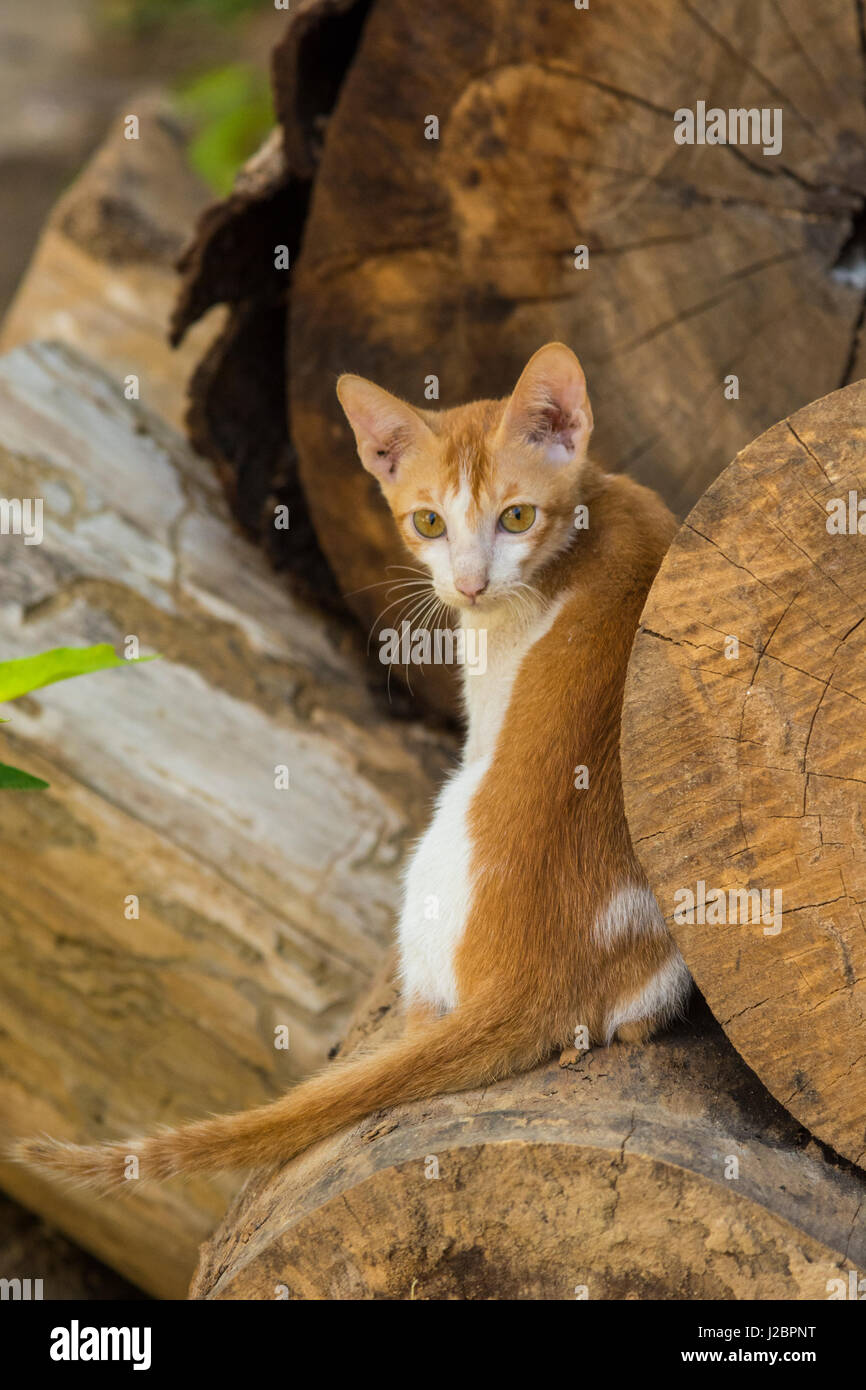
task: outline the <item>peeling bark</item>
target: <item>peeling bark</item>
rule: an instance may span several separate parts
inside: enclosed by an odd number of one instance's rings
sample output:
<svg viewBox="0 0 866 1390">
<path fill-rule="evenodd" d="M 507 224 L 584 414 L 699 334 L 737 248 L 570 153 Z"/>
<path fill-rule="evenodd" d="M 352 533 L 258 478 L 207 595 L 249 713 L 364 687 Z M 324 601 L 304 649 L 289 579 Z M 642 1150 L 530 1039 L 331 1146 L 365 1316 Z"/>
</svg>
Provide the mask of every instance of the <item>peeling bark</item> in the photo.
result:
<svg viewBox="0 0 866 1390">
<path fill-rule="evenodd" d="M 586 366 L 597 424 L 595 448 L 607 467 L 628 470 L 685 512 L 735 453 L 772 422 L 866 371 L 862 231 L 866 175 L 862 16 L 854 0 L 835 0 L 820 11 L 725 0 L 709 16 L 698 6 L 651 0 L 640 7 L 618 0 L 598 12 L 557 6 L 450 0 L 422 12 L 409 0 L 373 0 L 368 6 L 321 0 L 299 10 L 275 56 L 275 85 L 293 213 L 303 223 L 288 301 L 288 453 L 263 450 L 263 462 L 239 479 L 237 461 L 228 459 L 237 509 L 252 516 L 267 490 L 261 475 L 297 476 L 320 545 L 343 593 L 367 630 L 377 617 L 374 584 L 404 558 L 377 490 L 359 470 L 332 392 L 338 371 L 359 371 L 420 405 L 428 375 L 440 377 L 440 405 L 507 393 L 530 353 L 549 337 L 571 342 Z M 699 101 L 783 112 L 783 149 L 770 158 L 753 146 L 676 146 L 673 111 Z M 452 710 L 453 684 L 436 668 L 412 684 L 418 701 Z M 589 246 L 590 271 L 574 269 L 573 249 Z M 439 140 L 423 138 L 429 114 L 439 117 Z M 339 53 L 335 75 L 326 79 L 323 53 Z M 725 399 L 727 376 L 739 377 L 739 399 Z"/>
</svg>

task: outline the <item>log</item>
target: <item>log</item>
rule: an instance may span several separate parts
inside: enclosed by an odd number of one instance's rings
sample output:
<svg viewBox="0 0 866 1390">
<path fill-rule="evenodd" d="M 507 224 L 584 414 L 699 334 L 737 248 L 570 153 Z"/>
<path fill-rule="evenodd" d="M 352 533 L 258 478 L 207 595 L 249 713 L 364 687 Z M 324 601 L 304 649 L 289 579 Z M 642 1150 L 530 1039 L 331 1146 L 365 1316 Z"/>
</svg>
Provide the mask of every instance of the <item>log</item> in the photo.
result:
<svg viewBox="0 0 866 1390">
<path fill-rule="evenodd" d="M 60 341 L 84 353 L 122 384 L 129 373 L 139 376 L 147 405 L 179 429 L 183 424 L 188 384 L 200 361 L 224 325 L 226 314 L 221 308 L 195 326 L 181 349 L 173 355 L 166 347 L 167 324 L 177 291 L 176 261 L 208 199 L 207 191 L 186 163 L 183 131 L 169 99 L 154 92 L 132 97 L 112 125 L 99 149 L 56 205 L 46 223 L 25 276 L 0 329 L 0 353 L 35 340 Z M 125 115 L 138 115 L 138 139 L 125 139 Z"/>
<path fill-rule="evenodd" d="M 572 1066 L 549 1065 L 482 1090 L 437 1098 L 379 1113 L 277 1170 L 252 1177 L 202 1252 L 190 1297 L 194 1299 L 824 1299 L 831 1281 L 866 1266 L 866 1177 L 845 1164 L 831 1164 L 745 1067 L 708 1014 L 696 1010 L 691 1020 L 644 1048 L 620 1045 L 586 1054 Z M 374 990 L 346 1045 L 388 1037 L 401 1023 L 394 982 L 386 976 Z"/>
<path fill-rule="evenodd" d="M 866 508 L 866 384 L 863 380 L 810 405 L 772 428 L 743 451 L 701 499 L 679 532 L 650 592 L 633 650 L 624 703 L 622 755 L 627 815 L 638 854 L 693 976 L 735 1048 L 778 1100 L 814 1135 L 857 1164 L 866 1158 L 866 806 L 866 741 L 862 729 L 866 688 L 866 521 L 848 513 L 851 502 Z M 768 893 L 758 921 L 757 905 L 729 897 L 740 890 Z M 700 911 L 698 883 L 726 896 Z M 846 531 L 833 532 L 841 508 Z"/>
<path fill-rule="evenodd" d="M 545 339 L 560 338 L 576 348 L 586 369 L 596 420 L 595 449 L 606 467 L 629 470 L 683 515 L 737 451 L 778 418 L 866 372 L 866 342 L 861 335 L 864 165 L 863 47 L 854 3 L 762 5 L 747 25 L 735 0 L 724 0 L 708 18 L 698 7 L 657 0 L 638 6 L 622 0 L 581 12 L 569 4 L 514 7 L 512 0 L 446 0 L 420 14 L 412 0 L 373 0 L 369 5 L 320 0 L 301 7 L 275 57 L 274 80 L 286 162 L 282 187 L 290 201 L 292 268 L 285 276 L 290 318 L 287 347 L 290 445 L 325 556 L 366 628 L 377 616 L 374 584 L 402 554 L 372 480 L 359 470 L 331 388 L 339 371 L 359 371 L 421 406 L 432 374 L 443 406 L 508 393 L 527 358 Z M 673 112 L 698 103 L 781 112 L 782 150 L 765 156 L 760 145 L 675 144 Z M 449 710 L 454 693 L 438 668 L 413 685 L 417 697 Z M 249 204 L 231 220 L 243 247 L 251 247 L 267 223 Z M 588 270 L 574 267 L 576 246 L 588 247 Z M 438 139 L 424 138 L 430 116 L 439 119 Z M 725 381 L 738 377 L 739 397 L 729 400 Z M 239 478 L 238 508 L 253 486 Z M 221 408 L 211 392 L 212 434 Z"/>
<path fill-rule="evenodd" d="M 314 596 L 317 604 L 344 614 L 341 588 L 322 554 L 309 517 L 291 436 L 285 373 L 277 368 L 287 357 L 287 306 L 292 275 L 275 267 L 275 247 L 286 246 L 292 266 L 298 254 L 324 125 L 352 52 L 368 0 L 303 0 L 292 8 L 284 39 L 273 53 L 274 93 L 281 123 L 241 171 L 230 196 L 207 207 L 179 263 L 182 278 L 171 323 L 171 342 L 184 348 L 202 317 L 224 304 L 229 312 L 225 326 L 209 347 L 191 381 L 187 428 L 195 449 L 214 463 L 235 518 L 264 549 L 277 567 L 288 572 L 294 589 Z M 292 541 L 272 526 L 274 507 L 287 505 L 298 522 Z"/>
<path fill-rule="evenodd" d="M 52 647 L 139 638 L 142 653 L 159 652 L 161 660 L 52 687 L 4 708 L 6 760 L 48 779 L 51 789 L 0 796 L 0 951 L 0 1142 L 40 1131 L 90 1141 L 260 1103 L 319 1065 L 343 1031 L 351 1008 L 379 965 L 393 919 L 403 849 L 424 824 L 435 783 L 451 759 L 451 743 L 412 722 L 399 723 L 365 685 L 365 658 L 352 631 L 294 599 L 258 551 L 236 534 L 211 469 L 171 429 L 92 364 L 60 345 L 34 345 L 0 359 L 0 496 L 44 499 L 43 544 L 5 535 L 0 552 L 0 651 L 9 659 Z M 147 1187 L 130 1202 L 55 1186 L 5 1164 L 0 1177 L 4 1189 L 149 1292 L 175 1298 L 185 1293 L 199 1244 L 223 1211 L 234 1180 Z M 288 767 L 289 790 L 275 788 L 276 767 Z"/>
<path fill-rule="evenodd" d="M 167 95 L 145 91 L 127 102 L 99 149 L 50 214 L 23 282 L 0 328 L 0 352 L 38 340 L 61 341 L 84 353 L 122 385 L 134 374 L 142 400 L 177 429 L 186 427 L 190 390 L 200 405 L 188 422 L 193 445 L 209 450 L 238 520 L 285 575 L 294 593 L 337 615 L 346 613 L 320 548 L 292 467 L 285 425 L 285 381 L 272 365 L 284 356 L 285 302 L 279 277 L 274 307 L 265 323 L 260 310 L 269 281 L 260 274 L 263 262 L 271 263 L 257 240 L 246 262 L 238 254 L 239 234 L 233 223 L 239 205 L 254 204 L 259 235 L 273 242 L 283 231 L 288 199 L 280 186 L 285 164 L 277 141 L 271 140 L 239 177 L 236 194 L 226 205 L 209 203 L 207 191 L 188 165 L 183 127 Z M 216 298 L 231 299 L 233 285 L 242 284 L 256 306 L 236 311 L 249 331 Z M 212 231 L 204 266 L 199 242 L 188 245 L 197 218 Z M 177 264 L 197 263 L 201 276 L 186 275 L 183 310 L 176 304 L 179 283 Z M 181 342 L 171 331 L 172 316 L 185 311 L 195 319 Z M 242 462 L 232 472 L 215 441 L 244 450 Z M 280 505 L 289 509 L 291 529 L 276 529 L 273 516 Z M 125 139 L 125 114 L 139 117 L 138 140 Z M 206 303 L 201 287 L 214 276 L 218 292 Z M 244 278 L 257 268 L 260 276 L 253 290 Z M 207 430 L 215 414 L 215 436 Z M 225 241 L 217 232 L 227 225 Z"/>
</svg>

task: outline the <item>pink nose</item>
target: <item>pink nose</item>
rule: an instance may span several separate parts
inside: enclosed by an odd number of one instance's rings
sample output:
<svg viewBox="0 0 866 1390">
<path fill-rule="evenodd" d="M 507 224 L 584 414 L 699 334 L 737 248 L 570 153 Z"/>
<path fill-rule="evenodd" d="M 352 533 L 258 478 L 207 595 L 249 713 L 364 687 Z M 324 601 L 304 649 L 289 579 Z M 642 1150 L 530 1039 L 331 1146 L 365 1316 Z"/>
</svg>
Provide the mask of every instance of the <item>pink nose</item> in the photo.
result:
<svg viewBox="0 0 866 1390">
<path fill-rule="evenodd" d="M 473 580 L 467 579 L 459 582 L 455 581 L 455 586 L 460 593 L 473 600 L 485 591 L 488 583 L 487 579 L 481 580 Z"/>
</svg>

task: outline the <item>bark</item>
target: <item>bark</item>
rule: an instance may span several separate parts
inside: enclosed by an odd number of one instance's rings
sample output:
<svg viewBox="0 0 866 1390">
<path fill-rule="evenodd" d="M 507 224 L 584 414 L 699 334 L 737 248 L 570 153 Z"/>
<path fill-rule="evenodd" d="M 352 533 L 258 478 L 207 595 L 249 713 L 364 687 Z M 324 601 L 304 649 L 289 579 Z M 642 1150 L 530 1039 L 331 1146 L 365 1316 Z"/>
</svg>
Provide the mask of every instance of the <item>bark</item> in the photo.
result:
<svg viewBox="0 0 866 1390">
<path fill-rule="evenodd" d="M 420 11 L 411 0 L 375 0 L 369 7 L 318 0 L 293 17 L 275 60 L 275 88 L 283 138 L 286 241 L 292 241 L 292 269 L 286 274 L 288 453 L 277 472 L 297 477 L 338 587 L 368 628 L 381 607 L 371 586 L 405 558 L 374 484 L 359 468 L 332 389 L 339 371 L 357 370 L 422 406 L 428 377 L 438 377 L 440 406 L 508 392 L 530 353 L 550 337 L 570 342 L 585 364 L 597 423 L 594 447 L 606 467 L 629 470 L 683 514 L 740 448 L 782 416 L 863 373 L 864 106 L 861 32 L 855 0 L 836 0 L 820 12 L 726 0 L 708 18 L 696 8 L 658 0 L 637 7 L 624 0 L 600 9 L 454 0 Z M 706 104 L 782 112 L 782 149 L 764 156 L 763 145 L 675 144 L 673 112 Z M 250 440 L 234 442 L 238 508 L 259 506 L 267 464 L 243 480 Z M 416 699 L 449 711 L 454 705 L 449 672 L 434 668 L 412 684 Z M 248 204 L 232 223 L 251 247 L 267 216 Z M 575 269 L 576 246 L 588 247 L 589 269 Z M 424 138 L 429 116 L 439 119 L 439 139 Z M 739 397 L 725 395 L 728 377 L 738 377 Z M 238 332 L 253 335 L 248 318 L 238 317 Z M 214 421 L 222 406 L 210 393 Z"/>
<path fill-rule="evenodd" d="M 136 638 L 161 660 L 48 688 L 6 708 L 4 760 L 48 779 L 49 791 L 3 793 L 0 805 L 0 1015 L 0 1123 L 3 1141 L 38 1131 L 90 1142 L 260 1103 L 322 1063 L 378 965 L 392 925 L 405 847 L 425 823 L 433 787 L 450 760 L 450 744 L 410 722 L 401 723 L 366 689 L 363 659 L 349 630 L 293 599 L 259 553 L 236 533 L 209 465 L 95 366 L 60 346 L 19 348 L 0 362 L 0 496 L 44 498 L 43 544 L 8 535 L 0 548 L 0 648 L 7 659 L 56 646 Z M 184 1294 L 199 1244 L 221 1214 L 234 1180 L 143 1187 L 133 1200 L 95 1196 L 3 1165 L 4 1189 L 137 1283 L 164 1297 Z M 275 789 L 276 767 L 288 767 L 289 790 Z M 133 894 L 139 915 L 126 915 Z"/>
<path fill-rule="evenodd" d="M 191 1297 L 234 1299 L 613 1299 L 827 1298 L 827 1282 L 866 1262 L 863 1174 L 827 1160 L 747 1071 L 710 1017 L 697 1008 L 690 1021 L 644 1049 L 619 1045 L 587 1054 L 570 1067 L 551 1064 L 483 1090 L 441 1097 L 377 1114 L 272 1173 L 254 1175 L 201 1255 Z M 393 984 L 386 978 L 374 989 L 349 1043 L 388 1036 L 401 1023 Z"/>
</svg>

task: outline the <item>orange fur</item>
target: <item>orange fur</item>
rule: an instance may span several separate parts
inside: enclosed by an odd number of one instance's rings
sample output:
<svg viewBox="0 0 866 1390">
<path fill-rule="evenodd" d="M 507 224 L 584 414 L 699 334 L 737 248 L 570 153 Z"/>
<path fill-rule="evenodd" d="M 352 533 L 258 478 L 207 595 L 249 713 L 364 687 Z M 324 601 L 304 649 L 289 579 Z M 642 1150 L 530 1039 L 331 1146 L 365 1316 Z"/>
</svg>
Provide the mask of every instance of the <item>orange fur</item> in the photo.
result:
<svg viewBox="0 0 866 1390">
<path fill-rule="evenodd" d="M 21 1142 L 14 1156 L 41 1169 L 105 1186 L 122 1183 L 127 1159 L 136 1156 L 141 1178 L 269 1164 L 286 1159 L 378 1108 L 489 1082 L 533 1064 L 568 1044 L 581 1024 L 595 1042 L 608 1042 L 611 1017 L 672 958 L 673 944 L 663 931 L 622 931 L 600 945 L 593 923 L 623 883 L 645 887 L 624 816 L 618 744 L 622 692 L 630 648 L 644 599 L 674 531 L 673 520 L 657 496 L 623 477 L 606 475 L 584 456 L 592 420 L 581 369 L 568 349 L 553 344 L 533 357 L 511 397 L 436 413 L 417 410 L 358 378 L 341 378 L 340 394 L 366 467 L 378 475 L 403 537 L 425 564 L 446 554 L 421 540 L 410 521 L 415 508 L 443 506 L 464 488 L 468 532 L 516 501 L 539 503 L 537 526 L 517 550 L 539 605 L 561 598 L 558 614 L 518 668 L 490 763 L 471 802 L 472 894 L 467 923 L 454 960 L 459 1000 L 453 1011 L 437 1018 L 420 1000 L 413 1003 L 402 1040 L 364 1056 L 338 1062 L 268 1105 L 125 1143 L 84 1147 L 44 1139 Z M 436 582 L 454 607 L 507 605 L 512 597 L 503 578 L 469 599 L 445 576 Z M 641 1042 L 666 1018 L 664 1007 L 657 1014 L 620 1022 L 619 1037 Z M 484 567 L 469 538 L 462 558 L 454 539 L 451 569 Z M 589 507 L 590 529 L 575 533 L 572 514 L 578 501 Z M 585 764 L 592 770 L 587 789 L 574 790 L 574 769 Z"/>
<path fill-rule="evenodd" d="M 592 523 L 580 545 L 558 557 L 547 580 L 554 592 L 568 587 L 571 595 L 552 629 L 541 639 L 520 671 L 499 740 L 500 750 L 475 799 L 472 814 L 473 849 L 482 868 L 473 899 L 472 930 L 467 932 L 457 959 L 462 998 L 495 979 L 499 993 L 534 1002 L 549 1050 L 566 1045 L 582 1023 L 594 1040 L 605 1041 L 605 1020 L 618 999 L 641 988 L 669 957 L 672 943 L 664 936 L 625 936 L 609 952 L 598 949 L 591 931 L 593 916 L 623 881 L 646 884 L 634 853 L 624 812 L 619 762 L 619 719 L 628 657 L 646 593 L 673 534 L 673 520 L 655 495 L 624 477 L 606 477 L 591 467 L 584 472 L 582 498 L 589 505 Z M 575 767 L 590 767 L 589 787 L 577 793 L 572 782 Z M 519 815 L 515 813 L 514 788 L 519 787 Z"/>
</svg>

